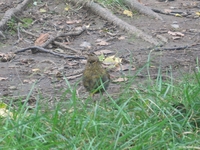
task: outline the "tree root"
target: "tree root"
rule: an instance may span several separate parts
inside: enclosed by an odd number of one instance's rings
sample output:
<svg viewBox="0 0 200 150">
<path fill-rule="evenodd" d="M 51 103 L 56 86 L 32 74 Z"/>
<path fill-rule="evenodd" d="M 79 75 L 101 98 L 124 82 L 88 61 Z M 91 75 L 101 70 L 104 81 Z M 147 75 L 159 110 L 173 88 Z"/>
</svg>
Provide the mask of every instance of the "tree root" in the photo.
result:
<svg viewBox="0 0 200 150">
<path fill-rule="evenodd" d="M 11 17 L 22 11 L 32 0 L 24 0 L 22 3 L 18 4 L 16 8 L 12 8 L 6 11 L 3 17 L 0 22 L 0 30 L 3 30 L 5 27 L 9 19 L 10 21 Z"/>
<path fill-rule="evenodd" d="M 144 14 L 157 19 L 162 20 L 163 20 L 163 18 L 153 11 L 148 7 L 145 6 L 140 3 L 136 0 L 123 0 L 123 3 L 130 7 L 130 8 L 138 10 L 140 13 Z"/>
<path fill-rule="evenodd" d="M 49 53 L 53 55 L 58 56 L 63 58 L 72 59 L 85 59 L 85 57 L 72 56 L 66 55 L 61 54 L 50 51 L 49 50 L 39 46 L 32 46 L 30 47 L 24 48 L 19 50 L 15 52 L 14 53 L 14 54 L 18 54 L 18 53 L 27 51 L 28 50 L 36 50 L 40 52 Z"/>
<path fill-rule="evenodd" d="M 38 52 L 42 52 L 49 53 L 53 55 L 65 58 L 81 59 L 85 59 L 84 57 L 70 56 L 68 56 L 61 54 L 53 52 L 47 49 L 44 48 L 47 47 L 50 43 L 54 42 L 54 44 L 58 45 L 65 48 L 69 49 L 74 52 L 79 53 L 81 53 L 75 49 L 74 49 L 62 44 L 62 43 L 54 41 L 57 39 L 57 38 L 67 36 L 77 36 L 84 32 L 86 29 L 85 25 L 84 27 L 83 25 L 82 29 L 74 32 L 62 33 L 60 33 L 56 36 L 55 37 L 51 36 L 50 35 L 50 39 L 49 39 L 43 44 L 39 46 L 33 46 L 21 49 L 15 52 L 15 54 L 17 54 L 21 52 L 24 52 L 28 50 L 31 50 L 33 54 L 37 53 Z M 30 33 L 24 30 L 22 31 L 28 34 Z M 39 36 L 36 35 L 30 34 L 37 37 Z"/>
<path fill-rule="evenodd" d="M 90 9 L 95 13 L 108 21 L 119 27 L 123 30 L 124 30 L 130 34 L 133 34 L 140 38 L 141 38 L 146 41 L 157 46 L 163 45 L 162 44 L 162 42 L 157 39 L 152 37 L 152 36 L 146 34 L 134 26 L 129 24 L 126 22 L 125 22 L 114 15 L 108 10 L 102 7 L 98 4 L 93 2 L 87 2 L 84 0 L 74 0 L 71 2 L 76 3 L 82 3 L 80 4 L 84 5 Z"/>
</svg>

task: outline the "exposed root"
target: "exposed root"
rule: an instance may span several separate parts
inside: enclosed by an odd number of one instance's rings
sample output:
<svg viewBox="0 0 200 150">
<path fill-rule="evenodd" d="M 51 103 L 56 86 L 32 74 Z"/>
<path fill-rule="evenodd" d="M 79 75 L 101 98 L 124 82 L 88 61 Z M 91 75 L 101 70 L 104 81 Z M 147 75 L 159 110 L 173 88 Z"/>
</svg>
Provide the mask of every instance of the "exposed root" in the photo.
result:
<svg viewBox="0 0 200 150">
<path fill-rule="evenodd" d="M 145 6 L 140 3 L 136 0 L 123 0 L 124 3 L 128 6 L 133 9 L 135 9 L 141 13 L 157 19 L 162 20 L 163 20 L 163 18 L 153 11 L 148 7 Z"/>
<path fill-rule="evenodd" d="M 12 8 L 6 11 L 3 17 L 0 22 L 0 30 L 3 30 L 5 27 L 7 23 L 11 18 L 13 16 L 22 11 L 23 11 L 23 9 L 33 0 L 24 0 L 22 3 L 18 4 L 16 8 Z"/>
<path fill-rule="evenodd" d="M 13 53 L 15 53 L 16 54 L 27 51 L 28 50 L 36 50 L 40 52 L 49 53 L 53 55 L 68 59 L 85 59 L 85 57 L 71 56 L 58 53 L 57 53 L 50 51 L 49 50 L 39 46 L 32 46 L 30 47 L 24 48 L 19 50 Z"/>
<path fill-rule="evenodd" d="M 95 13 L 108 21 L 114 24 L 115 25 L 119 26 L 122 30 L 124 30 L 130 34 L 133 34 L 140 38 L 141 38 L 148 42 L 157 46 L 160 45 L 162 45 L 162 42 L 155 38 L 145 33 L 134 26 L 127 23 L 120 19 L 112 13 L 109 10 L 102 7 L 98 4 L 93 2 L 87 2 L 84 0 L 73 0 L 74 3 L 82 3 L 80 4 L 84 5 L 90 9 Z"/>
</svg>

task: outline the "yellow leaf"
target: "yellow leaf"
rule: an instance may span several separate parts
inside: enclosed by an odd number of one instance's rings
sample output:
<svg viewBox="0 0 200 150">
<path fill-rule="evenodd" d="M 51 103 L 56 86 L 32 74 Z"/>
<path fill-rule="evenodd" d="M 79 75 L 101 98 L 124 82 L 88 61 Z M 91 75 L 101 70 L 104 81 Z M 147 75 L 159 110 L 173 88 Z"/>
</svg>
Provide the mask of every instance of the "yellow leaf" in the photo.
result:
<svg viewBox="0 0 200 150">
<path fill-rule="evenodd" d="M 0 102 L 0 109 L 8 107 L 6 106 L 8 105 L 2 102 Z"/>
<path fill-rule="evenodd" d="M 104 59 L 106 60 L 102 61 L 107 64 L 113 64 L 117 65 L 121 63 L 122 59 L 118 57 L 115 57 L 115 55 L 111 56 L 110 56 Z"/>
<path fill-rule="evenodd" d="M 65 11 L 69 11 L 70 7 L 70 5 L 66 3 Z"/>
<path fill-rule="evenodd" d="M 200 12 L 196 12 L 196 15 L 200 16 Z"/>
<path fill-rule="evenodd" d="M 128 15 L 126 16 L 132 17 L 133 16 L 132 12 L 128 10 L 124 10 L 123 14 Z"/>
<path fill-rule="evenodd" d="M 46 10 L 41 8 L 40 11 L 41 13 L 45 13 L 46 11 Z"/>
<path fill-rule="evenodd" d="M 38 68 L 34 68 L 36 69 L 32 69 L 32 72 L 39 72 L 41 70 Z"/>
<path fill-rule="evenodd" d="M 115 82 L 124 82 L 128 80 L 128 78 L 120 78 L 122 77 L 119 78 L 112 81 Z"/>
<path fill-rule="evenodd" d="M 179 14 L 175 14 L 176 17 L 181 17 L 183 16 Z"/>
</svg>

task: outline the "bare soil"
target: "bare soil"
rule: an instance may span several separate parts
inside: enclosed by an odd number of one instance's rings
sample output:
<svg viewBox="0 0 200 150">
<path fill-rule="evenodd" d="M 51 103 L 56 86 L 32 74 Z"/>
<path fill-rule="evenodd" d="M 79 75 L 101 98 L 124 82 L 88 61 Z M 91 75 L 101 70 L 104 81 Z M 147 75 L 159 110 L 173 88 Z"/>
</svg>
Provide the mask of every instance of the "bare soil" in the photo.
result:
<svg viewBox="0 0 200 150">
<path fill-rule="evenodd" d="M 199 66 L 197 65 L 200 53 L 199 45 L 183 50 L 166 50 L 160 51 L 148 50 L 152 45 L 142 40 L 137 38 L 133 35 L 130 35 L 97 16 L 89 10 L 75 6 L 71 6 L 69 11 L 65 11 L 66 3 L 60 0 L 55 1 L 51 0 L 47 0 L 36 5 L 32 5 L 16 17 L 23 18 L 32 18 L 35 22 L 25 30 L 37 35 L 44 33 L 48 33 L 54 35 L 60 32 L 66 32 L 73 31 L 83 25 L 90 25 L 89 29 L 85 32 L 78 36 L 73 36 L 61 38 L 60 42 L 64 43 L 68 46 L 73 48 L 81 53 L 75 53 L 71 50 L 59 48 L 53 44 L 48 46 L 47 48 L 61 52 L 67 55 L 85 56 L 88 50 L 112 50 L 116 56 L 124 59 L 122 65 L 129 65 L 129 70 L 122 71 L 126 75 L 133 76 L 148 62 L 148 58 L 151 57 L 150 68 L 150 74 L 153 78 L 157 78 L 158 69 L 161 68 L 162 73 L 166 75 L 172 73 L 174 78 L 178 78 L 185 73 L 193 73 L 194 69 Z M 89 95 L 82 86 L 81 79 L 81 72 L 84 68 L 87 59 L 65 59 L 46 53 L 40 53 L 32 54 L 30 50 L 22 53 L 17 54 L 14 59 L 8 62 L 0 62 L 0 96 L 23 96 L 30 92 L 34 82 L 39 81 L 34 85 L 33 95 L 40 93 L 44 96 L 51 98 L 61 94 L 69 88 L 64 77 L 74 77 L 75 73 L 79 72 L 77 78 L 69 79 L 69 82 L 72 87 L 77 85 L 77 93 L 81 98 Z M 192 15 L 187 17 L 178 17 L 170 15 L 159 14 L 165 21 L 156 20 L 147 16 L 138 13 L 134 14 L 132 18 L 126 16 L 119 12 L 115 12 L 115 15 L 142 30 L 146 33 L 155 37 L 161 35 L 168 39 L 164 47 L 179 47 L 199 43 L 200 41 L 200 17 L 194 14 L 200 10 L 200 0 L 178 0 L 166 2 L 160 2 L 156 0 L 142 0 L 142 3 L 146 6 L 164 11 L 165 9 L 176 10 L 182 12 L 191 12 Z M 19 32 L 21 39 L 18 43 L 18 33 L 11 33 L 10 29 L 4 32 L 8 39 L 0 39 L 0 53 L 14 52 L 22 48 L 34 45 L 36 38 L 23 32 Z M 17 1 L 3 1 L 0 5 L 0 19 L 6 10 L 17 5 Z M 120 92 L 120 83 L 111 83 L 107 91 L 111 94 Z M 136 78 L 137 81 L 134 86 L 140 83 L 148 73 L 145 68 Z M 110 74 L 115 78 L 121 77 L 120 71 L 111 71 Z M 175 36 L 168 33 L 168 31 L 177 32 L 185 34 L 181 36 Z M 81 47 L 82 42 L 87 42 L 91 44 L 91 47 Z M 98 44 L 97 39 L 102 39 L 110 44 Z M 39 11 L 41 8 L 47 10 L 46 14 Z M 177 24 L 179 27 L 175 29 L 171 24 Z"/>
</svg>

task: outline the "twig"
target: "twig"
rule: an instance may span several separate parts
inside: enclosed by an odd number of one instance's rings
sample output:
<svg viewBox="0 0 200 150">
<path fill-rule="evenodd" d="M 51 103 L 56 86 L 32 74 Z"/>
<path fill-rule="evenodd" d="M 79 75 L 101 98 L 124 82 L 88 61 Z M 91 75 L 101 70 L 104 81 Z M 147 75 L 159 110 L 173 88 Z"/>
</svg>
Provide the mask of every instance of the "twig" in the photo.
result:
<svg viewBox="0 0 200 150">
<path fill-rule="evenodd" d="M 72 56 L 66 55 L 61 54 L 50 51 L 49 50 L 42 47 L 36 46 L 32 46 L 30 47 L 26 47 L 28 48 L 21 49 L 13 53 L 17 54 L 21 52 L 24 52 L 28 50 L 39 50 L 41 52 L 49 53 L 53 55 L 68 59 L 85 59 L 85 57 Z"/>
<path fill-rule="evenodd" d="M 68 46 L 56 41 L 52 42 L 62 48 L 69 49 L 74 52 L 78 53 L 79 54 L 81 52 L 77 50 Z"/>
<path fill-rule="evenodd" d="M 54 41 L 59 37 L 72 36 L 77 36 L 81 34 L 86 30 L 86 26 L 83 26 L 82 29 L 74 32 L 63 33 L 59 33 L 57 36 L 53 37 L 53 35 L 48 41 L 47 39 L 47 43 L 46 41 L 41 47 L 45 47 Z"/>
<path fill-rule="evenodd" d="M 148 48 L 136 50 L 133 51 L 135 52 L 139 52 L 152 50 L 153 51 L 157 51 L 170 50 L 170 51 L 177 50 L 183 50 L 188 48 L 192 48 L 192 47 L 200 45 L 200 43 L 196 42 L 198 43 L 196 43 L 189 45 L 178 47 L 167 47 L 169 48 L 165 47 L 159 47 L 155 48 L 155 47 Z M 127 54 L 124 56 L 123 57 L 125 58 L 131 55 L 131 53 L 130 53 L 128 54 Z"/>
<path fill-rule="evenodd" d="M 21 31 L 25 33 L 34 37 L 38 38 L 39 36 L 32 33 L 21 28 Z"/>
<path fill-rule="evenodd" d="M 150 48 L 153 49 L 155 51 L 169 50 L 182 50 L 193 47 L 199 45 L 200 45 L 200 43 L 195 43 L 193 44 L 179 47 L 172 47 L 164 48 L 160 47 L 156 48 Z"/>
<path fill-rule="evenodd" d="M 67 77 L 65 77 L 69 80 L 72 80 L 81 76 L 83 75 L 81 74 L 77 74 L 79 75 L 75 75 Z"/>
<path fill-rule="evenodd" d="M 40 46 L 34 46 L 22 49 L 22 51 L 19 50 L 19 52 L 24 52 L 23 50 L 31 49 L 32 53 L 34 54 L 38 52 L 38 50 L 45 52 L 44 49 L 41 49 L 47 47 L 50 43 L 54 42 L 55 44 L 61 46 L 59 47 L 64 47 L 64 48 L 72 50 L 73 52 L 80 53 L 79 51 L 75 49 L 65 45 L 59 42 L 54 41 L 59 37 L 70 36 L 77 36 L 84 32 L 86 30 L 86 26 L 83 26 L 82 29 L 77 31 L 65 33 L 60 33 L 56 36 L 55 37 L 51 36 L 50 35 L 50 39 L 49 39 L 43 44 L 39 47 Z M 23 32 L 35 37 L 40 37 L 36 35 L 24 30 L 23 28 L 22 30 Z M 51 53 L 54 55 L 58 55 L 57 56 L 61 54 L 55 53 L 56 54 Z M 50 53 L 49 49 L 48 51 L 47 49 L 48 53 Z M 59 56 L 62 57 L 64 56 Z"/>
<path fill-rule="evenodd" d="M 178 11 L 174 11 L 176 10 L 169 12 L 165 12 L 161 10 L 156 9 L 152 9 L 154 12 L 167 15 L 176 16 L 176 14 L 179 14 L 183 17 L 187 17 L 185 16 L 191 15 L 186 13 L 187 12 Z"/>
</svg>

